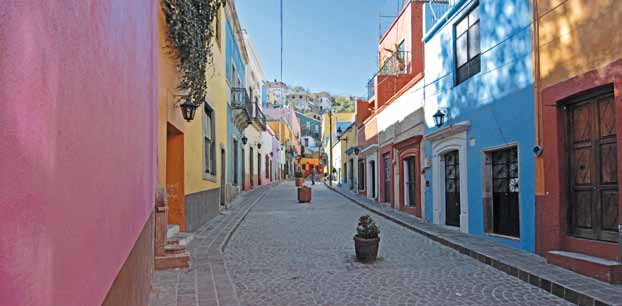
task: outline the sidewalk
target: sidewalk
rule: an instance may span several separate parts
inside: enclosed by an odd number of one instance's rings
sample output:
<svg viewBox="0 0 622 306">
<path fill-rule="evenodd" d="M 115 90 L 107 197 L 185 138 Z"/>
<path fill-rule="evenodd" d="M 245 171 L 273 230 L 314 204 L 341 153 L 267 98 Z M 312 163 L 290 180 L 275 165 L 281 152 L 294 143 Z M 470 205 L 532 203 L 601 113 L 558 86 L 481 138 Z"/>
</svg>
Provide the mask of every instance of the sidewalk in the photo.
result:
<svg viewBox="0 0 622 306">
<path fill-rule="evenodd" d="M 578 305 L 595 306 L 622 306 L 622 285 L 611 285 L 573 272 L 551 264 L 547 264 L 544 258 L 537 255 L 498 244 L 484 238 L 445 228 L 425 222 L 411 215 L 401 212 L 359 195 L 353 193 L 347 189 L 335 186 L 331 187 L 326 184 L 329 188 L 367 209 L 446 246 L 454 249 L 479 261 L 545 290 Z"/>
<path fill-rule="evenodd" d="M 274 184 L 260 187 L 253 191 L 242 194 L 233 202 L 225 214 L 221 214 L 209 221 L 194 233 L 194 238 L 188 246 L 192 258 L 190 269 L 157 271 L 154 274 L 149 306 L 236 306 L 240 305 L 235 287 L 227 270 L 223 255 L 223 251 L 229 239 L 250 210 L 257 203 L 269 192 Z"/>
</svg>

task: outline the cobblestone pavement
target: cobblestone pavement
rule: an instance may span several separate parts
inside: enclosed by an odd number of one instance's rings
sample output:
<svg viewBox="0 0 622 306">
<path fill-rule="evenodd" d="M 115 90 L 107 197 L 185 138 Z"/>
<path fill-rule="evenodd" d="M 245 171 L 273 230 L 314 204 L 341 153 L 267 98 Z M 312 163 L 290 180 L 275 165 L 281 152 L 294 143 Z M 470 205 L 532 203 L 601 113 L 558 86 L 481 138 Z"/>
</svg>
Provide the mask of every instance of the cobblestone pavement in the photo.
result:
<svg viewBox="0 0 622 306">
<path fill-rule="evenodd" d="M 313 200 L 311 204 L 297 204 L 295 189 L 292 183 L 285 183 L 278 186 L 252 209 L 231 239 L 225 251 L 225 261 L 242 305 L 255 306 L 271 305 L 278 306 L 320 305 L 324 306 L 403 305 L 516 305 L 524 306 L 573 305 L 540 289 L 448 248 L 379 216 L 373 215 L 381 228 L 380 259 L 374 264 L 362 264 L 355 261 L 352 239 L 358 217 L 368 212 L 321 185 L 313 185 Z"/>
<path fill-rule="evenodd" d="M 153 280 L 149 306 L 239 306 L 240 302 L 223 257 L 222 250 L 226 244 L 231 234 L 245 217 L 247 212 L 266 194 L 270 193 L 270 187 L 264 186 L 253 191 L 239 196 L 227 213 L 216 216 L 194 233 L 194 238 L 190 243 L 188 248 L 192 257 L 190 269 L 180 269 L 161 271 L 156 271 Z"/>
</svg>

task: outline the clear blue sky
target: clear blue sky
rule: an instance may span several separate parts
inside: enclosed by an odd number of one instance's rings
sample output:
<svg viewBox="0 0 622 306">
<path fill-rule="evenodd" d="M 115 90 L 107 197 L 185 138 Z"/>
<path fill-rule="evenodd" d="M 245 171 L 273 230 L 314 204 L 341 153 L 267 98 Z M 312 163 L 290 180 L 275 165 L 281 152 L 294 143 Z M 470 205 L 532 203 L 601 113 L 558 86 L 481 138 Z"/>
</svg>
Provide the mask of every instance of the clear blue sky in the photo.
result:
<svg viewBox="0 0 622 306">
<path fill-rule="evenodd" d="M 395 16 L 398 6 L 405 0 L 284 0 L 284 53 L 283 80 L 290 85 L 300 85 L 313 91 L 328 91 L 333 94 L 362 96 L 366 95 L 366 83 L 376 70 L 376 57 L 379 32 L 379 14 Z M 255 45 L 262 62 L 267 80 L 279 79 L 280 69 L 280 0 L 234 0 L 242 27 L 248 31 Z M 381 26 L 383 32 L 393 20 L 384 17 Z"/>
</svg>

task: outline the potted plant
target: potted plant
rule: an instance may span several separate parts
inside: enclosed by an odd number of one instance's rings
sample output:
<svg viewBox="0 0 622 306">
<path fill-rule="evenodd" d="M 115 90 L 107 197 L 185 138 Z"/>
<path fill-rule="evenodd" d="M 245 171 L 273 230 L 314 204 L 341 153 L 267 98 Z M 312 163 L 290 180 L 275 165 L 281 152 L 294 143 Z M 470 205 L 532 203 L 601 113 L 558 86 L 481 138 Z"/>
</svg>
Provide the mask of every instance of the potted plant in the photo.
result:
<svg viewBox="0 0 622 306">
<path fill-rule="evenodd" d="M 311 188 L 307 186 L 301 186 L 297 188 L 297 192 L 298 198 L 299 203 L 309 203 L 311 200 L 312 195 Z"/>
<path fill-rule="evenodd" d="M 357 228 L 357 233 L 354 237 L 356 257 L 360 262 L 371 262 L 376 260 L 377 256 L 380 238 L 379 237 L 380 229 L 369 215 L 364 215 L 359 218 L 359 222 Z"/>
<path fill-rule="evenodd" d="M 296 169 L 295 173 L 294 174 L 295 178 L 296 186 L 299 187 L 304 185 L 304 176 L 303 172 L 299 169 Z"/>
</svg>

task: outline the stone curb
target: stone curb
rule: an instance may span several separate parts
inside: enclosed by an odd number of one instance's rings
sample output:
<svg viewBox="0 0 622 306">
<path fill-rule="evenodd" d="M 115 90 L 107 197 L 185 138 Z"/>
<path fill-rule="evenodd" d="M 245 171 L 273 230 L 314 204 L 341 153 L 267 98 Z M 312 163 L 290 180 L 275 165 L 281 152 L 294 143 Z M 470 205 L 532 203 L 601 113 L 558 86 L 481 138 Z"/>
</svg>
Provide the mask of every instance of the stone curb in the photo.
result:
<svg viewBox="0 0 622 306">
<path fill-rule="evenodd" d="M 416 232 L 430 239 L 470 257 L 505 273 L 546 291 L 570 302 L 582 306 L 621 306 L 622 304 L 605 301 L 597 297 L 582 293 L 572 289 L 564 284 L 538 276 L 525 270 L 478 252 L 445 238 L 441 237 L 398 218 L 362 202 L 353 195 L 347 193 L 325 183 L 324 183 L 327 188 L 341 195 L 356 204 L 389 220 Z"/>
</svg>

